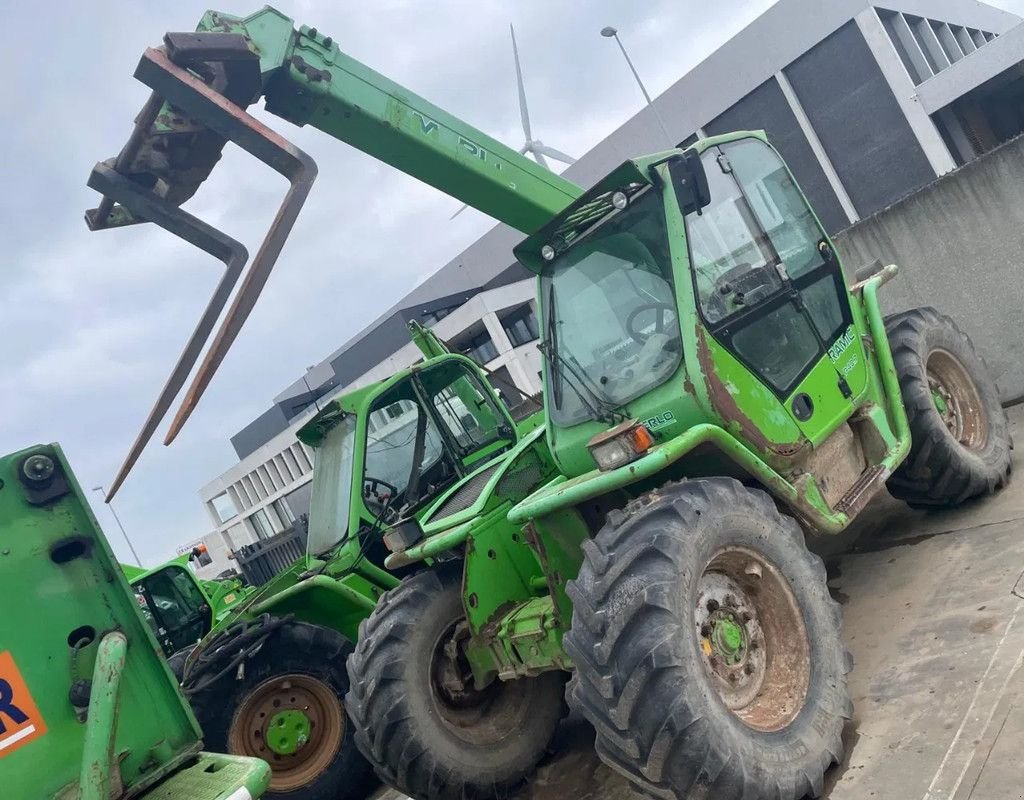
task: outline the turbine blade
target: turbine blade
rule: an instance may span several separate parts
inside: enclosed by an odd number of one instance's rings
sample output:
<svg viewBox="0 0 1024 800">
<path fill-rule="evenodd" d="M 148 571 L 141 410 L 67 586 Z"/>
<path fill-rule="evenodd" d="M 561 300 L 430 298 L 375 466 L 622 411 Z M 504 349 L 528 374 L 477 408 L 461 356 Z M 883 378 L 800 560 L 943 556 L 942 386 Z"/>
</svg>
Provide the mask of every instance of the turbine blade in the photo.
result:
<svg viewBox="0 0 1024 800">
<path fill-rule="evenodd" d="M 535 144 L 531 142 L 531 143 L 527 145 L 527 149 L 533 156 L 539 165 L 549 170 L 550 168 L 542 152 L 541 153 L 542 144 Z"/>
<path fill-rule="evenodd" d="M 569 165 L 575 163 L 576 159 L 556 149 L 546 145 L 540 144 L 535 150 L 535 152 L 539 152 L 556 160 Z"/>
<path fill-rule="evenodd" d="M 526 96 L 518 50 L 514 31 L 514 27 L 510 23 L 510 30 L 512 41 L 516 71 L 521 119 L 527 142 L 532 141 L 532 134 L 529 116 Z"/>
</svg>

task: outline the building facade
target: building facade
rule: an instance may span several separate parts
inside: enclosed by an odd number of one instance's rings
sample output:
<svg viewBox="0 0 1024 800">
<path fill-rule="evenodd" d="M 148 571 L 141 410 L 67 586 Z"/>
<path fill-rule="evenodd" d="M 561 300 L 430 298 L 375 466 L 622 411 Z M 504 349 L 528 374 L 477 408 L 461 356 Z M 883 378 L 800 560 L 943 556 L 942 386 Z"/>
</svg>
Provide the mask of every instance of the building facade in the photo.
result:
<svg viewBox="0 0 1024 800">
<path fill-rule="evenodd" d="M 587 187 L 629 157 L 727 131 L 763 128 L 785 158 L 829 232 L 835 233 L 878 211 L 1024 131 L 1024 25 L 1021 18 L 974 0 L 781 0 L 616 130 L 563 172 L 565 177 Z M 540 391 L 538 335 L 533 279 L 510 255 L 522 234 L 499 224 L 399 301 L 375 321 L 274 398 L 271 408 L 231 438 L 240 462 L 200 490 L 215 531 L 204 538 L 216 569 L 226 568 L 233 549 L 281 531 L 309 509 L 312 454 L 294 435 L 321 400 L 380 379 L 419 360 L 420 353 L 409 340 L 407 324 L 415 319 L 492 371 L 497 386 L 511 403 Z M 661 121 L 673 137 L 667 142 Z"/>
</svg>

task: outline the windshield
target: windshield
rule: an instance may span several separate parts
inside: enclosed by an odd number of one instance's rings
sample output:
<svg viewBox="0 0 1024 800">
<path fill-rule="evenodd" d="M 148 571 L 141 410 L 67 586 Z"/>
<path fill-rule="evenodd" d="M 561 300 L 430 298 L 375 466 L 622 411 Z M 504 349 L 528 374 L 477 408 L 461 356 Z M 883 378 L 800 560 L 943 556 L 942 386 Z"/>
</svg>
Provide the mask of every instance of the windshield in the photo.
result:
<svg viewBox="0 0 1024 800">
<path fill-rule="evenodd" d="M 411 479 L 414 475 L 414 463 L 418 474 L 427 470 L 440 460 L 443 450 L 440 435 L 434 422 L 415 401 L 409 399 L 391 400 L 386 397 L 376 404 L 369 417 L 367 447 L 364 474 L 364 500 L 372 512 L 380 512 L 385 500 L 396 510 L 406 501 Z M 417 439 L 421 439 L 422 455 L 417 462 Z"/>
<path fill-rule="evenodd" d="M 314 450 L 313 483 L 307 549 L 310 554 L 323 554 L 337 545 L 344 537 L 347 530 L 350 506 L 355 434 L 355 416 L 346 416 L 337 425 L 327 432 L 322 444 Z"/>
<path fill-rule="evenodd" d="M 595 406 L 618 407 L 664 381 L 677 369 L 681 358 L 681 343 L 661 198 L 658 192 L 649 190 L 637 194 L 630 205 L 584 236 L 547 269 L 542 279 L 541 295 L 545 325 L 545 346 L 553 352 L 549 359 L 550 413 L 555 424 L 568 425 L 595 418 Z"/>
</svg>

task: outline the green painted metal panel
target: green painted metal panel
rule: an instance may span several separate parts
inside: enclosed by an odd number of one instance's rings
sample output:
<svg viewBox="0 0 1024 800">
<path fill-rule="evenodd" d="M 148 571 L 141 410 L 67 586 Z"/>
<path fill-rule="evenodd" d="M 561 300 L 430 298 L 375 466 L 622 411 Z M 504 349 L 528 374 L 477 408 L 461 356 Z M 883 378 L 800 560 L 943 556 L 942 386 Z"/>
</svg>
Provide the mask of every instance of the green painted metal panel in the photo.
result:
<svg viewBox="0 0 1024 800">
<path fill-rule="evenodd" d="M 200 21 L 200 30 L 244 33 L 261 59 L 267 110 L 298 125 L 309 124 L 507 224 L 529 234 L 578 197 L 582 189 L 342 52 L 331 36 L 307 25 L 293 31 L 291 20 L 270 7 L 243 19 L 211 11 Z"/>
<path fill-rule="evenodd" d="M 0 658 L 13 665 L 2 677 L 7 686 L 16 685 L 19 692 L 0 711 L 0 771 L 4 777 L 4 792 L 15 798 L 48 798 L 74 791 L 80 775 L 94 776 L 93 797 L 102 791 L 106 744 L 102 725 L 116 725 L 110 770 L 117 770 L 126 789 L 138 792 L 175 771 L 200 750 L 200 731 L 161 655 L 160 650 L 60 448 L 56 445 L 40 445 L 0 458 L 0 573 L 4 604 Z M 109 679 L 109 695 L 96 694 L 96 709 L 83 724 L 69 698 L 73 684 L 90 680 L 98 693 Z M 93 674 L 101 644 L 108 649 L 108 669 Z M 14 702 L 33 707 L 26 721 L 11 717 Z M 43 480 L 26 481 L 25 463 L 36 466 L 36 476 L 52 470 Z M 82 769 L 88 728 L 93 760 Z M 224 777 L 206 783 L 225 789 L 233 785 Z M 14 680 L 10 669 L 19 672 L 23 683 Z M 194 794 L 195 798 L 216 797 L 216 793 Z M 258 779 L 253 785 L 254 794 L 260 791 Z M 29 725 L 36 731 L 23 734 Z"/>
</svg>

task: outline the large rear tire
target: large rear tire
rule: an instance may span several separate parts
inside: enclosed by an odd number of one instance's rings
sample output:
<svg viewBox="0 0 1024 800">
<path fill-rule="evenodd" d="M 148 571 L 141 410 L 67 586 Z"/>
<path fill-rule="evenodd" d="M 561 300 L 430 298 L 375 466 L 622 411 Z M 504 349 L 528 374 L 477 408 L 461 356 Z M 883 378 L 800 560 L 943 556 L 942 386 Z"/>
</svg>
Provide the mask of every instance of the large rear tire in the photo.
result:
<svg viewBox="0 0 1024 800">
<path fill-rule="evenodd" d="M 997 386 L 969 338 L 949 319 L 932 308 L 918 308 L 886 318 L 886 326 L 911 431 L 911 452 L 889 480 L 888 488 L 894 496 L 916 506 L 951 506 L 1001 489 L 1009 479 L 1011 467 L 1011 442 L 1007 418 L 1000 401 Z"/>
<path fill-rule="evenodd" d="M 289 622 L 274 632 L 258 653 L 245 661 L 240 681 L 233 672 L 189 699 L 203 731 L 205 745 L 209 750 L 262 758 L 271 765 L 271 784 L 264 797 L 273 800 L 363 800 L 377 784 L 373 771 L 354 743 L 354 730 L 342 701 L 349 684 L 344 662 L 352 648 L 346 639 L 334 630 L 301 622 Z"/>
<path fill-rule="evenodd" d="M 567 586 L 575 611 L 564 644 L 577 669 L 568 701 L 596 727 L 598 755 L 642 791 L 662 798 L 720 798 L 724 800 L 789 800 L 821 794 L 825 770 L 842 757 L 842 727 L 851 714 L 846 675 L 852 664 L 840 638 L 841 618 L 838 606 L 829 596 L 823 562 L 808 551 L 796 521 L 780 514 L 768 496 L 725 477 L 674 484 L 632 503 L 622 512 L 613 512 L 595 538 L 584 545 L 585 559 L 577 579 Z"/>
<path fill-rule="evenodd" d="M 563 711 L 564 673 L 555 672 L 506 682 L 496 681 L 482 691 L 475 690 L 458 646 L 465 614 L 458 572 L 434 569 L 404 579 L 400 586 L 382 595 L 372 615 L 361 624 L 358 644 L 348 663 L 351 690 L 345 700 L 357 727 L 356 742 L 383 780 L 411 797 L 432 800 L 470 800 L 507 797 L 530 775 L 547 748 Z"/>
</svg>

